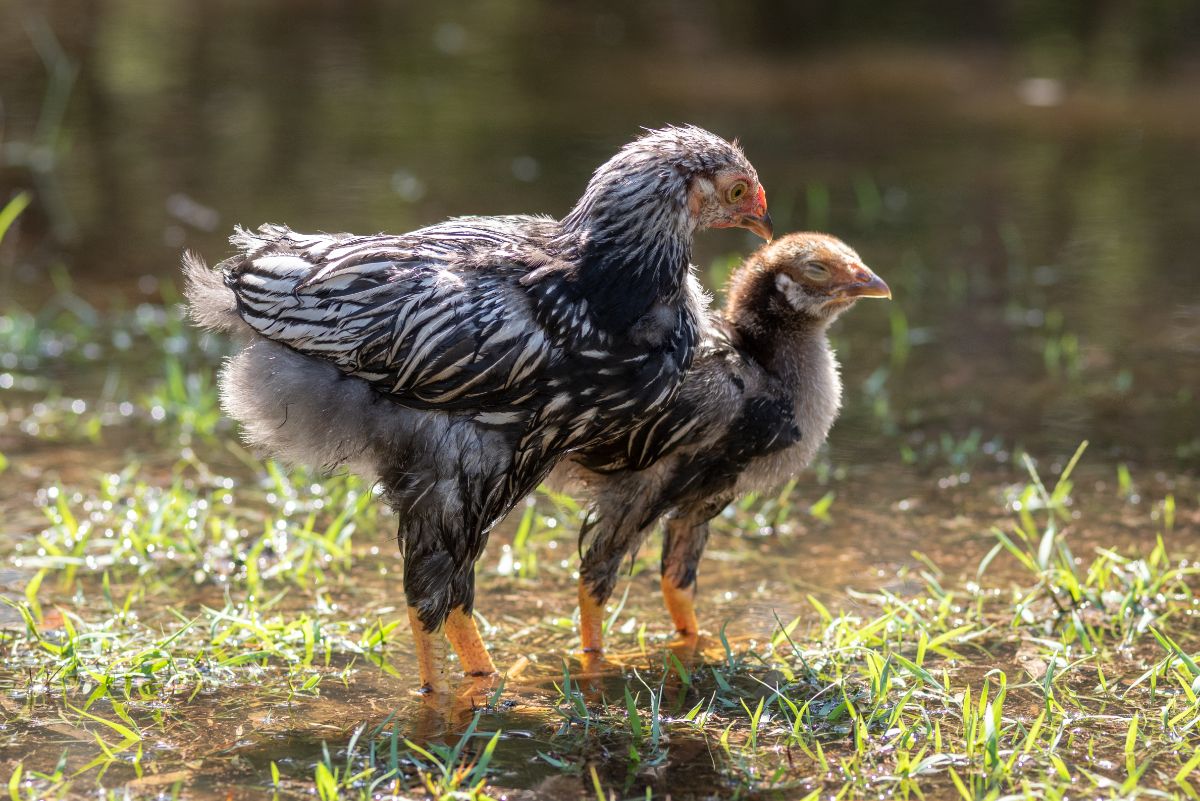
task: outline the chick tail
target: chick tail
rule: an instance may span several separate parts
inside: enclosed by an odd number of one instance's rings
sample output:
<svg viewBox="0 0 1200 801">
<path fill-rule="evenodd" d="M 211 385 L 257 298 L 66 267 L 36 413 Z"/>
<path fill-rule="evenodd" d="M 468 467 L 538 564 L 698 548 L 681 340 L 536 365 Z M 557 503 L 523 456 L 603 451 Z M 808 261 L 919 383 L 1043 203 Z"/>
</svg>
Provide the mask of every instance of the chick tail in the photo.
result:
<svg viewBox="0 0 1200 801">
<path fill-rule="evenodd" d="M 223 271 L 210 269 L 203 259 L 191 251 L 186 251 L 182 260 L 185 283 L 184 292 L 188 302 L 189 315 L 195 323 L 211 330 L 249 334 L 253 331 L 239 316 L 235 293 L 225 284 Z"/>
</svg>

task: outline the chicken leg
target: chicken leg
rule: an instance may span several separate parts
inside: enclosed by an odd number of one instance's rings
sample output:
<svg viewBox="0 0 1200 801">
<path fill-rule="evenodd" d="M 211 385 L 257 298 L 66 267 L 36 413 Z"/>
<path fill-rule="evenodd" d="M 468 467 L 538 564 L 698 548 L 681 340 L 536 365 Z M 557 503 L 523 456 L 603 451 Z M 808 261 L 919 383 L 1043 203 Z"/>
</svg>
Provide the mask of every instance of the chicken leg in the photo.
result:
<svg viewBox="0 0 1200 801">
<path fill-rule="evenodd" d="M 645 493 L 636 501 L 620 509 L 602 510 L 596 506 L 591 510 L 580 532 L 581 543 L 588 543 L 582 557 L 578 592 L 580 613 L 580 632 L 583 652 L 597 656 L 603 653 L 603 636 L 604 606 L 613 593 L 621 563 L 627 554 L 635 550 L 646 534 L 646 528 L 641 522 L 655 517 L 645 509 L 656 499 L 650 494 Z"/>
<path fill-rule="evenodd" d="M 418 692 L 423 693 L 445 694 L 449 688 L 447 662 L 447 639 L 441 627 L 432 631 L 426 629 L 415 606 L 410 605 L 407 610 L 414 639 L 414 647 L 421 685 Z"/>
<path fill-rule="evenodd" d="M 458 656 L 462 670 L 466 675 L 474 677 L 484 677 L 497 673 L 494 664 L 480 635 L 472 613 L 460 607 L 451 610 L 444 625 L 445 632 L 450 644 Z"/>
<path fill-rule="evenodd" d="M 483 677 L 495 674 L 496 670 L 471 613 L 460 607 L 453 609 L 441 626 L 433 630 L 428 629 L 422 621 L 416 607 L 408 606 L 408 613 L 413 635 L 422 693 L 446 693 L 449 689 L 448 644 L 458 656 L 462 671 L 468 676 Z"/>
</svg>

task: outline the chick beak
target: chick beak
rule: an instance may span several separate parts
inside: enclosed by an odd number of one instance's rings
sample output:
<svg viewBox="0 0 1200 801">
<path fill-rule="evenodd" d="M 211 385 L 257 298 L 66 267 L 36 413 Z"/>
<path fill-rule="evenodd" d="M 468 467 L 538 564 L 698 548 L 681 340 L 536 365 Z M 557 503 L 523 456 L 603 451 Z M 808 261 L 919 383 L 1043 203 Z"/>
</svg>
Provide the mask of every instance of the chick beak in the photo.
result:
<svg viewBox="0 0 1200 801">
<path fill-rule="evenodd" d="M 857 265 L 853 271 L 853 279 L 843 286 L 839 292 L 842 297 L 852 298 L 867 297 L 892 299 L 892 294 L 890 289 L 886 283 L 869 269 L 862 265 Z"/>
<path fill-rule="evenodd" d="M 739 227 L 746 228 L 768 242 L 773 238 L 773 222 L 767 208 L 765 190 L 759 185 L 755 196 L 750 199 L 749 207 L 740 216 L 735 224 Z"/>
</svg>

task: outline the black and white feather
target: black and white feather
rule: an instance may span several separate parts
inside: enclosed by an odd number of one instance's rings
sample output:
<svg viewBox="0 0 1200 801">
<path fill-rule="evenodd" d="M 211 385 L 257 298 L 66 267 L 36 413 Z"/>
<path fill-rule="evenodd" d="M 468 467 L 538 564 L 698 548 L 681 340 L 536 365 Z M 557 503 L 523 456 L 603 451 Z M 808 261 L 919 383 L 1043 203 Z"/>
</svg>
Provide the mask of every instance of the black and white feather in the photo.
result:
<svg viewBox="0 0 1200 801">
<path fill-rule="evenodd" d="M 618 435 L 666 405 L 693 360 L 706 299 L 689 276 L 690 241 L 699 221 L 688 210 L 688 193 L 695 178 L 728 169 L 755 175 L 738 148 L 709 133 L 692 127 L 649 132 L 597 170 L 577 206 L 561 222 L 538 216 L 462 217 L 402 235 L 299 234 L 276 224 L 232 236 L 237 254 L 211 271 L 195 256 L 185 258 L 192 314 L 204 326 L 241 332 L 247 344 L 225 367 L 220 382 L 224 409 L 242 424 L 245 439 L 267 453 L 292 462 L 351 469 L 381 479 L 386 497 L 399 514 L 406 594 L 428 628 L 435 629 L 453 607 L 473 608 L 473 567 L 491 526 L 536 486 L 566 452 Z"/>
</svg>

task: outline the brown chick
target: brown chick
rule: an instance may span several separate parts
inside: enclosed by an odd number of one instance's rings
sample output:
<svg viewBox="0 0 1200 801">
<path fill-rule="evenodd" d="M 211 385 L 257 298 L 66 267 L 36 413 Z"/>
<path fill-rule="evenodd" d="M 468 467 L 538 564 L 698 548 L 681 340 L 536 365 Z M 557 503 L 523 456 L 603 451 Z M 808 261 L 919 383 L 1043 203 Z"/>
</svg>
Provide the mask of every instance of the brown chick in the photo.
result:
<svg viewBox="0 0 1200 801">
<path fill-rule="evenodd" d="M 751 256 L 730 278 L 726 309 L 709 314 L 697 358 L 674 402 L 626 434 L 575 454 L 558 472 L 558 482 L 592 500 L 579 536 L 583 555 L 579 592 L 584 652 L 601 653 L 603 608 L 613 591 L 620 565 L 662 516 L 667 515 L 662 558 L 662 590 L 677 633 L 688 639 L 699 634 L 694 602 L 698 565 L 708 537 L 709 521 L 740 495 L 781 485 L 805 468 L 823 443 L 840 407 L 841 389 L 837 361 L 827 339 L 828 326 L 862 297 L 892 297 L 886 283 L 865 266 L 856 252 L 835 237 L 815 233 L 794 233 L 767 245 Z"/>
</svg>

